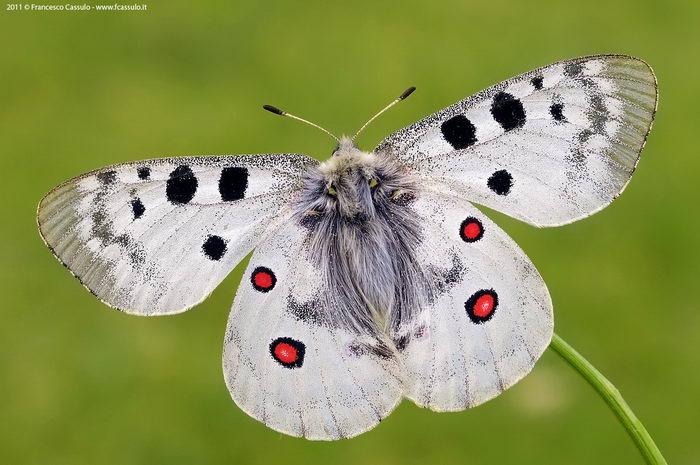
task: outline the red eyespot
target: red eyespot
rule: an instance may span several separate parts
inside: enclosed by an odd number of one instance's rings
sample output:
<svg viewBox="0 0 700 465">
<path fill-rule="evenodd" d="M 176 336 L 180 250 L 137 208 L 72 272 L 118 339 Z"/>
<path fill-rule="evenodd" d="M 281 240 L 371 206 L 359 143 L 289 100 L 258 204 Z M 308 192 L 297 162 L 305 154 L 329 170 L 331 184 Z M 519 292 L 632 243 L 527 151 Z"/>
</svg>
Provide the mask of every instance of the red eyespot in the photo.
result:
<svg viewBox="0 0 700 465">
<path fill-rule="evenodd" d="M 276 277 L 273 272 L 269 268 L 263 267 L 257 267 L 251 275 L 251 283 L 255 289 L 261 292 L 268 292 L 273 289 L 276 283 Z"/>
<path fill-rule="evenodd" d="M 481 290 L 476 292 L 469 298 L 465 304 L 466 311 L 471 321 L 478 324 L 486 322 L 492 318 L 498 305 L 498 298 L 497 293 L 492 289 L 487 290 Z"/>
<path fill-rule="evenodd" d="M 270 353 L 275 361 L 287 368 L 298 368 L 302 366 L 304 360 L 305 346 L 302 342 L 286 337 L 282 337 L 274 340 L 270 345 Z"/>
<path fill-rule="evenodd" d="M 270 288 L 273 282 L 272 277 L 273 276 L 268 273 L 260 271 L 254 275 L 254 281 L 256 286 L 264 288 Z"/>
<path fill-rule="evenodd" d="M 286 343 L 279 343 L 274 350 L 275 357 L 280 361 L 284 363 L 289 364 L 294 362 L 298 360 L 298 353 L 296 349 L 292 346 Z"/>
<path fill-rule="evenodd" d="M 484 231 L 482 223 L 477 219 L 473 217 L 468 217 L 461 223 L 460 228 L 460 236 L 464 241 L 469 243 L 478 241 L 482 238 Z"/>
<path fill-rule="evenodd" d="M 474 305 L 474 314 L 479 317 L 483 318 L 488 316 L 493 310 L 494 304 L 494 296 L 486 294 L 479 297 Z"/>
</svg>

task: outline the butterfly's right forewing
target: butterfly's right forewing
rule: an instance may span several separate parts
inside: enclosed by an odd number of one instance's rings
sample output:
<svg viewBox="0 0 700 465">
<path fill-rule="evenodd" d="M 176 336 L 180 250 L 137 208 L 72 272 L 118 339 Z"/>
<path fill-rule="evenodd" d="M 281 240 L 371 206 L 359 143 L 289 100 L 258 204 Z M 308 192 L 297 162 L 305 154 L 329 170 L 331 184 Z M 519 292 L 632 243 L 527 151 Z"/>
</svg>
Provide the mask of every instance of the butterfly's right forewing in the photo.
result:
<svg viewBox="0 0 700 465">
<path fill-rule="evenodd" d="M 318 162 L 308 157 L 294 154 L 268 154 L 247 156 L 193 157 L 157 159 L 112 166 L 72 179 L 54 189 L 41 200 L 38 211 L 38 221 L 41 235 L 58 259 L 94 294 L 108 305 L 130 313 L 145 315 L 161 315 L 184 311 L 204 299 L 254 246 L 278 213 L 283 210 L 301 184 L 306 169 Z"/>
</svg>

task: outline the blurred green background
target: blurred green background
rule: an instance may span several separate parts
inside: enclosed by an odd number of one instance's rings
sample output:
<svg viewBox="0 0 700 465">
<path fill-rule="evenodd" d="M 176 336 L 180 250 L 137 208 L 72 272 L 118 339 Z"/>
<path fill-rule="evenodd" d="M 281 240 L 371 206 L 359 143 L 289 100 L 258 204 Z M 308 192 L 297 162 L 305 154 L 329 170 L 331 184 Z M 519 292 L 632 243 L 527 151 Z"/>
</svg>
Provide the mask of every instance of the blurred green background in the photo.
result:
<svg viewBox="0 0 700 465">
<path fill-rule="evenodd" d="M 148 2 L 148 12 L 1 12 L 2 69 L 0 73 L 0 139 L 2 146 L 2 296 L 0 334 L 0 464 L 235 463 L 336 464 L 513 463 L 599 464 L 642 463 L 636 449 L 597 395 L 558 357 L 548 350 L 529 376 L 495 400 L 468 412 L 437 414 L 405 402 L 375 429 L 355 439 L 323 444 L 286 437 L 249 418 L 231 401 L 220 371 L 224 328 L 242 267 L 238 267 L 202 306 L 179 316 L 148 319 L 125 315 L 99 304 L 50 254 L 37 234 L 34 216 L 41 195 L 68 178 L 108 164 L 165 155 L 298 152 L 326 158 L 334 144 L 319 132 L 260 110 L 263 102 L 281 106 L 337 132 L 349 132 L 411 84 L 419 92 L 368 128 L 358 142 L 367 150 L 392 131 L 505 78 L 562 59 L 594 53 L 626 53 L 646 59 L 657 72 L 661 92 L 657 119 L 631 185 L 612 206 L 593 217 L 562 228 L 539 230 L 497 214 L 493 215 L 531 257 L 548 284 L 555 306 L 556 330 L 616 383 L 673 464 L 700 464 L 698 433 L 700 378 L 698 279 L 698 170 L 700 4 L 692 1 L 520 2 L 308 2 Z"/>
</svg>

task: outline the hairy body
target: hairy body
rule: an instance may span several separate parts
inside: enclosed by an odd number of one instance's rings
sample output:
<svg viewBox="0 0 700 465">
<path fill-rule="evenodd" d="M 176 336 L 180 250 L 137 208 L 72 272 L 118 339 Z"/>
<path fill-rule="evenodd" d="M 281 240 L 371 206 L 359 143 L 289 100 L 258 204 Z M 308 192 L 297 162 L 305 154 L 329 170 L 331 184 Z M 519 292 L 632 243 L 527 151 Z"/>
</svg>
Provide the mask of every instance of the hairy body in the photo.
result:
<svg viewBox="0 0 700 465">
<path fill-rule="evenodd" d="M 344 137 L 331 158 L 309 172 L 303 190 L 295 203 L 296 219 L 309 229 L 308 243 L 310 255 L 319 268 L 328 288 L 335 291 L 326 295 L 329 302 L 324 302 L 326 323 L 333 325 L 339 325 L 358 332 L 372 334 L 396 332 L 400 325 L 407 325 L 432 293 L 430 273 L 421 266 L 415 254 L 416 247 L 423 239 L 418 219 L 410 206 L 418 194 L 418 185 L 409 171 L 392 159 L 379 153 L 362 152 Z"/>
</svg>

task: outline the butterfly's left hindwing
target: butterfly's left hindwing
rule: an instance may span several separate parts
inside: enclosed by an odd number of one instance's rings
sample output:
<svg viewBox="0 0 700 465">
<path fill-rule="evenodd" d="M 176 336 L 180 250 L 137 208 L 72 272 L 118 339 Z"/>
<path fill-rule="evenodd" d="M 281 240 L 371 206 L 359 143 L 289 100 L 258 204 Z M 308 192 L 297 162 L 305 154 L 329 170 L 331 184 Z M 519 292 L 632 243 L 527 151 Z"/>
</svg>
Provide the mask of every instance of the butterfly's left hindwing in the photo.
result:
<svg viewBox="0 0 700 465">
<path fill-rule="evenodd" d="M 269 154 L 263 155 L 156 159 L 111 166 L 73 179 L 52 190 L 39 204 L 38 221 L 41 235 L 56 256 L 91 292 L 108 305 L 130 313 L 149 315 L 171 314 L 186 310 L 203 300 L 256 244 L 259 237 L 289 201 L 299 187 L 306 168 L 317 163 L 309 157 L 293 154 Z"/>
<path fill-rule="evenodd" d="M 224 375 L 233 399 L 240 408 L 269 427 L 286 434 L 320 440 L 330 440 L 355 436 L 376 426 L 401 400 L 403 393 L 403 372 L 400 360 L 390 340 L 354 333 L 332 321 L 338 309 L 328 307 L 328 293 L 335 290 L 326 288 L 319 268 L 308 254 L 307 230 L 290 220 L 279 230 L 262 241 L 255 251 L 245 272 L 234 302 L 226 333 L 223 362 Z"/>
<path fill-rule="evenodd" d="M 422 225 L 425 238 L 417 249 L 418 258 L 426 269 L 433 270 L 435 289 L 434 296 L 409 325 L 399 330 L 392 338 L 402 350 L 407 376 L 407 397 L 419 405 L 439 411 L 454 411 L 476 406 L 496 396 L 527 374 L 549 344 L 553 329 L 552 304 L 546 285 L 529 259 L 507 235 L 481 212 L 462 199 L 426 191 L 416 200 L 413 208 Z"/>
</svg>

